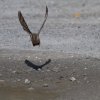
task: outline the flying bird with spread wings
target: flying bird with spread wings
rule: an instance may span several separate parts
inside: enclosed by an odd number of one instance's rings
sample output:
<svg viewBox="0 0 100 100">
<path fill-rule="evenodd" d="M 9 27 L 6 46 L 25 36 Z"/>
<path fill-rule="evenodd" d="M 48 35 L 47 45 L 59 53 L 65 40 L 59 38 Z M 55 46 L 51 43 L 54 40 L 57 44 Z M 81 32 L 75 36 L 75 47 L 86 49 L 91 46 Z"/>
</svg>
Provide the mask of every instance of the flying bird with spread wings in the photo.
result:
<svg viewBox="0 0 100 100">
<path fill-rule="evenodd" d="M 19 21 L 22 26 L 24 31 L 25 31 L 30 35 L 31 41 L 34 47 L 35 46 L 40 45 L 40 40 L 39 35 L 42 29 L 43 28 L 48 16 L 48 7 L 46 5 L 46 9 L 45 18 L 38 32 L 36 33 L 31 32 L 22 14 L 21 11 L 18 11 L 18 15 Z"/>
</svg>

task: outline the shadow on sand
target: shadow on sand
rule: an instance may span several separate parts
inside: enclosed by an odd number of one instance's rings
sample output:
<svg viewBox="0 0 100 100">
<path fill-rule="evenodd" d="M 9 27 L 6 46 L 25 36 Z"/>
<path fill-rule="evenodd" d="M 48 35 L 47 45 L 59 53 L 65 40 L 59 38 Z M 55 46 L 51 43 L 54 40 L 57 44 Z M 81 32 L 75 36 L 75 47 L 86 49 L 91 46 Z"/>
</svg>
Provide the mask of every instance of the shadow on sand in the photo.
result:
<svg viewBox="0 0 100 100">
<path fill-rule="evenodd" d="M 40 65 L 33 64 L 32 62 L 26 59 L 25 62 L 26 65 L 36 70 L 41 69 L 43 68 L 41 67 L 43 67 L 50 63 L 51 61 L 51 59 L 48 59 L 44 64 Z"/>
</svg>

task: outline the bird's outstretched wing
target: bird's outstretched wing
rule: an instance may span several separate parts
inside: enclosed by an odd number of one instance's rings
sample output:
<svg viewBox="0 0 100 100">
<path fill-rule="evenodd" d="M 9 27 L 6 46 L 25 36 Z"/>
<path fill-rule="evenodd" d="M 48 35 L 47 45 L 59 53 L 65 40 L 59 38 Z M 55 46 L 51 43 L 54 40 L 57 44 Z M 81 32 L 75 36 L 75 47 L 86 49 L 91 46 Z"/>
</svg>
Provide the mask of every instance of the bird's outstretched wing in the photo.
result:
<svg viewBox="0 0 100 100">
<path fill-rule="evenodd" d="M 22 11 L 18 11 L 18 16 L 20 23 L 25 31 L 31 35 L 32 35 L 32 34 L 29 28 L 28 27 L 28 26 L 21 12 Z"/>
<path fill-rule="evenodd" d="M 48 7 L 46 5 L 46 9 L 45 18 L 38 32 L 39 35 L 45 23 L 48 16 Z"/>
</svg>

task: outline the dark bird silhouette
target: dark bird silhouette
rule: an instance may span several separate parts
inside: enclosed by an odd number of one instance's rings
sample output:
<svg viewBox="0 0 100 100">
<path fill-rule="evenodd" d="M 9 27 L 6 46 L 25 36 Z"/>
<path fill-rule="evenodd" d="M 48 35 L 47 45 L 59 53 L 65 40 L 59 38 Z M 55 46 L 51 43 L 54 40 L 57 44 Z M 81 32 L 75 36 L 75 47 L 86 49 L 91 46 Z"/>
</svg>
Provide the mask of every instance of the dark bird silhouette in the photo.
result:
<svg viewBox="0 0 100 100">
<path fill-rule="evenodd" d="M 45 18 L 38 32 L 36 33 L 32 33 L 29 28 L 21 12 L 22 11 L 18 11 L 18 15 L 19 21 L 25 31 L 30 35 L 31 41 L 34 47 L 35 46 L 40 45 L 40 40 L 39 35 L 47 19 L 48 15 L 48 7 L 46 5 L 46 9 Z"/>
<path fill-rule="evenodd" d="M 51 59 L 48 59 L 44 64 L 40 65 L 33 64 L 32 62 L 26 59 L 25 62 L 26 65 L 36 70 L 40 69 L 38 68 L 42 69 L 42 67 L 43 67 L 51 62 Z"/>
</svg>

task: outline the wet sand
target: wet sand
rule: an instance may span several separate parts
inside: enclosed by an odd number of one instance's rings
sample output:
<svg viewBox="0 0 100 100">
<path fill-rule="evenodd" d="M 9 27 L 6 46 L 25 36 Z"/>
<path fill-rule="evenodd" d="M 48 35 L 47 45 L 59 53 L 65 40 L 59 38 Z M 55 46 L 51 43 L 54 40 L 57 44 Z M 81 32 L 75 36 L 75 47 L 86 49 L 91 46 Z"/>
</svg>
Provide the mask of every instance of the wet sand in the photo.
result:
<svg viewBox="0 0 100 100">
<path fill-rule="evenodd" d="M 100 0 L 30 0 L 24 1 L 26 0 L 1 0 L 0 3 L 0 100 L 100 100 L 100 9 Z M 45 12 L 45 8 L 46 4 L 48 7 L 48 18 L 44 27 L 40 35 L 41 43 L 40 47 L 33 47 L 31 43 L 29 35 L 23 30 L 19 22 L 18 17 L 18 10 L 22 11 L 23 15 L 25 18 L 29 27 L 32 32 L 37 32 L 39 29 L 43 21 Z"/>
<path fill-rule="evenodd" d="M 76 99 L 85 100 L 99 100 L 100 94 L 99 96 L 100 88 L 99 86 L 100 82 L 100 59 L 98 58 L 94 58 L 90 56 L 79 55 L 75 54 L 62 53 L 58 52 L 45 52 L 47 51 L 41 52 L 25 50 L 6 50 L 2 49 L 4 50 L 0 50 L 0 95 L 0 99 L 7 100 L 26 100 L 30 99 L 43 100 L 67 100 L 65 99 L 72 100 L 78 100 Z M 26 79 L 28 79 L 29 83 L 25 82 Z"/>
</svg>

